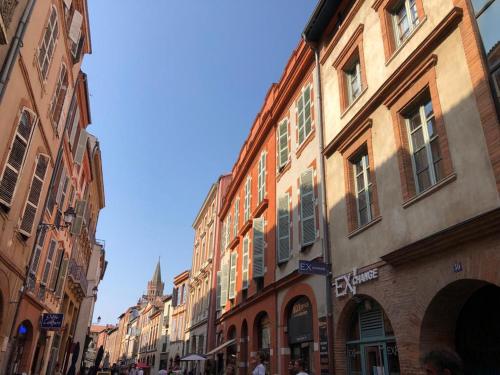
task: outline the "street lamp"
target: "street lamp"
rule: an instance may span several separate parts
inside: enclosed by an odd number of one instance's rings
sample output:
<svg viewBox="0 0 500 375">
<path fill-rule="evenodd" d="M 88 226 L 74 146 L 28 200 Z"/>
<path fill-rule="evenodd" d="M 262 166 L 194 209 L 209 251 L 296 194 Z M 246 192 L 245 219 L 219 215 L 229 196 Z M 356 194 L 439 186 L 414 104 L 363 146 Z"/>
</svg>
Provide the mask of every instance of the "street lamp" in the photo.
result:
<svg viewBox="0 0 500 375">
<path fill-rule="evenodd" d="M 59 229 L 67 228 L 72 224 L 76 216 L 76 213 L 73 207 L 69 207 L 63 214 L 63 216 L 64 224 L 46 223 L 40 223 L 39 225 L 39 229 L 46 229 L 44 228 L 54 229 L 61 230 Z"/>
</svg>

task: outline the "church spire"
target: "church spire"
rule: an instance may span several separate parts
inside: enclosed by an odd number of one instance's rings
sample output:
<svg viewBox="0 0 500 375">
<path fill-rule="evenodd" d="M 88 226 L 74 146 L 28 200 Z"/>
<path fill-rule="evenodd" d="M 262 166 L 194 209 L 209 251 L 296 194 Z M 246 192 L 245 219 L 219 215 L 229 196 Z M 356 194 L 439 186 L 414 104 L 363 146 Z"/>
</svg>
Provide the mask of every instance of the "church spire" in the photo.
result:
<svg viewBox="0 0 500 375">
<path fill-rule="evenodd" d="M 159 258 L 152 278 L 148 283 L 147 299 L 151 302 L 152 302 L 157 298 L 155 297 L 159 297 L 163 296 L 164 284 L 161 279 L 161 271 L 160 260 Z"/>
<path fill-rule="evenodd" d="M 151 282 L 155 283 L 160 284 L 162 283 L 161 274 L 160 259 L 159 257 L 153 276 Z"/>
</svg>

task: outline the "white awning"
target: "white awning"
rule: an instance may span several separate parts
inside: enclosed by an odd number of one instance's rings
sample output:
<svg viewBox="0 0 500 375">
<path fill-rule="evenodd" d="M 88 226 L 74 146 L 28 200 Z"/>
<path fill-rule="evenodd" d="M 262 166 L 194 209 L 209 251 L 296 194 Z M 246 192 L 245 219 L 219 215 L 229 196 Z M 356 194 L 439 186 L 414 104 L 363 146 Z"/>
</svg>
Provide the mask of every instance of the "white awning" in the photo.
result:
<svg viewBox="0 0 500 375">
<path fill-rule="evenodd" d="M 227 341 L 219 346 L 215 348 L 206 354 L 208 356 L 216 353 L 220 351 L 228 346 L 229 346 L 235 343 L 236 341 L 236 339 L 232 339 L 228 341 Z"/>
</svg>

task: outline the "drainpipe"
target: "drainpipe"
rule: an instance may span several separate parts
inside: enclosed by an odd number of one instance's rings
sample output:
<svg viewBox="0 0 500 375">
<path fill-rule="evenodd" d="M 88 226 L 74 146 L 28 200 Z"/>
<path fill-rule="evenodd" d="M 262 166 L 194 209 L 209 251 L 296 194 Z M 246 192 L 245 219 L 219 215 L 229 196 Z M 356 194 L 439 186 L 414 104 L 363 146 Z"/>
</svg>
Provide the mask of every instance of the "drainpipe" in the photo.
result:
<svg viewBox="0 0 500 375">
<path fill-rule="evenodd" d="M 323 119 L 323 110 L 321 89 L 320 60 L 319 51 L 317 45 L 308 40 L 303 33 L 303 38 L 305 42 L 314 52 L 315 62 L 314 85 L 315 89 L 315 103 L 318 113 L 318 120 L 319 154 L 319 166 L 321 177 L 321 186 L 320 191 L 322 203 L 322 213 L 321 217 L 323 233 L 322 250 L 323 261 L 328 265 L 329 272 L 325 279 L 325 295 L 327 314 L 327 337 L 329 345 L 328 350 L 328 359 L 329 373 L 334 375 L 333 348 L 333 309 L 331 289 L 332 282 L 331 257 L 328 224 L 328 210 L 326 196 L 326 176 L 323 152 L 324 148 Z"/>
<path fill-rule="evenodd" d="M 20 48 L 24 45 L 22 41 L 27 27 L 28 22 L 32 13 L 36 0 L 29 0 L 26 6 L 22 16 L 20 20 L 15 34 L 10 47 L 4 64 L 0 73 L 0 101 L 2 100 L 6 87 L 8 81 L 10 77 L 11 72 L 14 65 L 20 52 Z"/>
</svg>

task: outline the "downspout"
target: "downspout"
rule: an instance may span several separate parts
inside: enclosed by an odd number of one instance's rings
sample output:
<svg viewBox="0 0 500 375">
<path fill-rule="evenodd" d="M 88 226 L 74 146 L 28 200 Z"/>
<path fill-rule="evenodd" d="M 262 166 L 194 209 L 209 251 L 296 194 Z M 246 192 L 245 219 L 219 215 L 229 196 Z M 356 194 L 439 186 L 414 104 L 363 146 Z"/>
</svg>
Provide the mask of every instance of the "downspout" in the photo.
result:
<svg viewBox="0 0 500 375">
<path fill-rule="evenodd" d="M 324 148 L 322 91 L 319 49 L 316 45 L 307 39 L 304 33 L 303 38 L 306 44 L 311 48 L 314 53 L 315 59 L 314 85 L 315 89 L 315 103 L 318 113 L 318 121 L 319 155 L 319 166 L 321 177 L 321 186 L 320 191 L 322 203 L 322 213 L 321 217 L 323 233 L 322 250 L 323 261 L 328 265 L 328 274 L 325 279 L 325 294 L 327 314 L 327 325 L 328 353 L 328 365 L 330 374 L 334 374 L 333 349 L 333 309 L 331 289 L 332 281 L 331 258 L 331 254 L 328 223 L 328 209 L 326 197 L 326 176 L 324 158 L 323 154 Z"/>
<path fill-rule="evenodd" d="M 28 0 L 26 7 L 20 20 L 15 34 L 10 47 L 4 64 L 0 73 L 0 101 L 2 100 L 6 87 L 8 81 L 10 77 L 11 72 L 15 63 L 20 52 L 20 49 L 23 45 L 22 41 L 27 27 L 28 22 L 31 16 L 36 0 Z"/>
</svg>

